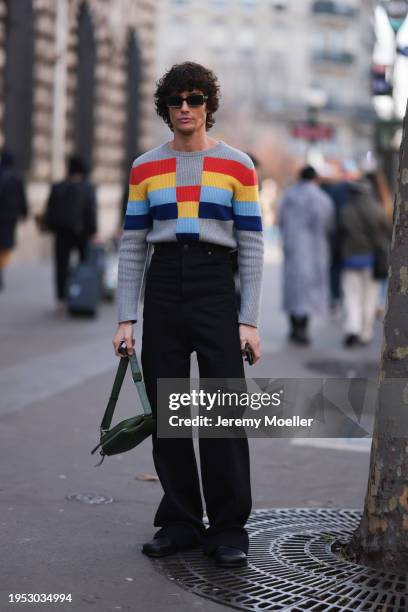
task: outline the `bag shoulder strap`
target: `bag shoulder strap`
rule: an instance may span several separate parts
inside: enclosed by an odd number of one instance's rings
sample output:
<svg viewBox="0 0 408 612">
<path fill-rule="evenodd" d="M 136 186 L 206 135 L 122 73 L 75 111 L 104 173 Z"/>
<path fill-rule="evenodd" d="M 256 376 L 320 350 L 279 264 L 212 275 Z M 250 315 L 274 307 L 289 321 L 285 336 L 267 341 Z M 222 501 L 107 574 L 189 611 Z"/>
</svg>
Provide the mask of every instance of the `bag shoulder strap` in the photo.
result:
<svg viewBox="0 0 408 612">
<path fill-rule="evenodd" d="M 119 395 L 128 366 L 130 362 L 132 377 L 139 395 L 145 416 L 151 416 L 152 413 L 150 404 L 147 395 L 145 386 L 140 369 L 136 355 L 132 354 L 125 357 L 121 357 L 106 410 L 102 420 L 100 428 L 102 434 L 109 430 Z"/>
</svg>

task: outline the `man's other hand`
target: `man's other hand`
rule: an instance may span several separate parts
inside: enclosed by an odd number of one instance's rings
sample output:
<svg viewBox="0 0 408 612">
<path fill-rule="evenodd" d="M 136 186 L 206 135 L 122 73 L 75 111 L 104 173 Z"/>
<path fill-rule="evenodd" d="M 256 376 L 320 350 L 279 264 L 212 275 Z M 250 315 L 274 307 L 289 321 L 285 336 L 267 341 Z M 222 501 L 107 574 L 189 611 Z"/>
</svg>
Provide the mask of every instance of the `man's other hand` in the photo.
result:
<svg viewBox="0 0 408 612">
<path fill-rule="evenodd" d="M 254 355 L 254 364 L 259 360 L 261 356 L 260 345 L 260 339 L 259 334 L 257 328 L 249 325 L 241 324 L 239 326 L 239 330 L 241 349 L 242 351 L 245 347 L 246 343 L 248 343 L 252 350 Z"/>
<path fill-rule="evenodd" d="M 119 324 L 115 335 L 112 341 L 114 348 L 116 356 L 121 357 L 125 356 L 118 352 L 119 346 L 124 342 L 126 345 L 128 355 L 135 353 L 134 352 L 135 339 L 133 333 L 133 325 L 131 321 L 127 322 L 123 322 Z"/>
</svg>

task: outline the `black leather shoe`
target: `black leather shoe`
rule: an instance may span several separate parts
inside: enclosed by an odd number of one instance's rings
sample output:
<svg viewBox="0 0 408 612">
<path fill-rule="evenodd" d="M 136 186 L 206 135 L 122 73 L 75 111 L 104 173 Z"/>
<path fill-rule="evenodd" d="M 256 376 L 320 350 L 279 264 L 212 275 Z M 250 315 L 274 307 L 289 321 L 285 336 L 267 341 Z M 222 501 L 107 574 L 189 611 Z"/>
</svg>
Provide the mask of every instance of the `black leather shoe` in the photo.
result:
<svg viewBox="0 0 408 612">
<path fill-rule="evenodd" d="M 241 567 L 247 565 L 247 556 L 245 552 L 239 549 L 227 546 L 220 545 L 215 551 L 214 556 L 215 560 L 215 564 L 219 567 Z"/>
<path fill-rule="evenodd" d="M 174 554 L 178 551 L 177 547 L 169 538 L 165 537 L 158 537 L 144 544 L 143 543 L 142 552 L 148 556 L 157 558 L 169 555 Z"/>
<path fill-rule="evenodd" d="M 360 339 L 358 335 L 354 334 L 349 334 L 345 336 L 343 344 L 345 345 L 343 346 L 347 348 L 351 348 L 362 345 L 361 344 Z"/>
<path fill-rule="evenodd" d="M 297 331 L 292 331 L 289 337 L 289 339 L 292 343 L 303 346 L 307 346 L 311 343 L 310 339 L 306 333 L 304 331 L 300 330 L 295 330 Z"/>
</svg>

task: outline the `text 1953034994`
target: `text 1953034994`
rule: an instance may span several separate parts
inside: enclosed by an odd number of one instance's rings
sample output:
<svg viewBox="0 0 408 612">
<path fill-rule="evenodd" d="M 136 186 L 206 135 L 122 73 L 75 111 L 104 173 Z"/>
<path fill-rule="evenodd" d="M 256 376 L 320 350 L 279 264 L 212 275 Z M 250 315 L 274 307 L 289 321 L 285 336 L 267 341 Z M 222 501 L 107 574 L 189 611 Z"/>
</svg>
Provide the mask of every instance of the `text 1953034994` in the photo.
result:
<svg viewBox="0 0 408 612">
<path fill-rule="evenodd" d="M 72 594 L 54 593 L 9 593 L 9 603 L 13 604 L 30 603 L 36 604 L 37 603 L 72 603 Z"/>
</svg>

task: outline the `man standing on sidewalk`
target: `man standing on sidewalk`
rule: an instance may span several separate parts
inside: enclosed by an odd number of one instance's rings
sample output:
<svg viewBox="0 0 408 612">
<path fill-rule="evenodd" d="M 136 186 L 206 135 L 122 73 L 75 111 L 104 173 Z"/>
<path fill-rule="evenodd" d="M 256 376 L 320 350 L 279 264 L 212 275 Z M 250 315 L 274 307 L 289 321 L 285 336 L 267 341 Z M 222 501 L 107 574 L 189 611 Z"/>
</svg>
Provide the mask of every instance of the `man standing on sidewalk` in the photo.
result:
<svg viewBox="0 0 408 612">
<path fill-rule="evenodd" d="M 172 67 L 158 83 L 155 95 L 156 110 L 174 134 L 173 140 L 141 155 L 134 162 L 131 170 L 129 197 L 119 255 L 119 280 L 118 293 L 119 325 L 113 341 L 116 356 L 121 342 L 125 341 L 130 353 L 134 344 L 132 324 L 136 322 L 138 302 L 148 243 L 154 244 L 154 253 L 147 273 L 143 317 L 142 364 L 146 386 L 153 413 L 157 414 L 157 379 L 162 378 L 190 378 L 190 354 L 196 350 L 201 378 L 245 378 L 241 350 L 249 342 L 256 360 L 260 358 L 260 342 L 257 327 L 263 264 L 263 239 L 256 173 L 252 162 L 247 155 L 223 142 L 210 138 L 206 133 L 214 124 L 214 114 L 218 107 L 219 84 L 213 72 L 196 63 L 187 62 Z M 149 556 L 158 557 L 203 544 L 204 553 L 215 557 L 218 566 L 229 567 L 246 565 L 249 539 L 245 526 L 251 510 L 250 466 L 247 438 L 200 438 L 201 475 L 209 525 L 205 530 L 197 466 L 191 438 L 160 438 L 153 434 L 153 459 L 164 493 L 153 523 L 159 528 L 153 540 L 143 545 L 143 552 Z M 241 309 L 237 314 L 230 252 L 238 248 L 241 295 Z"/>
</svg>

